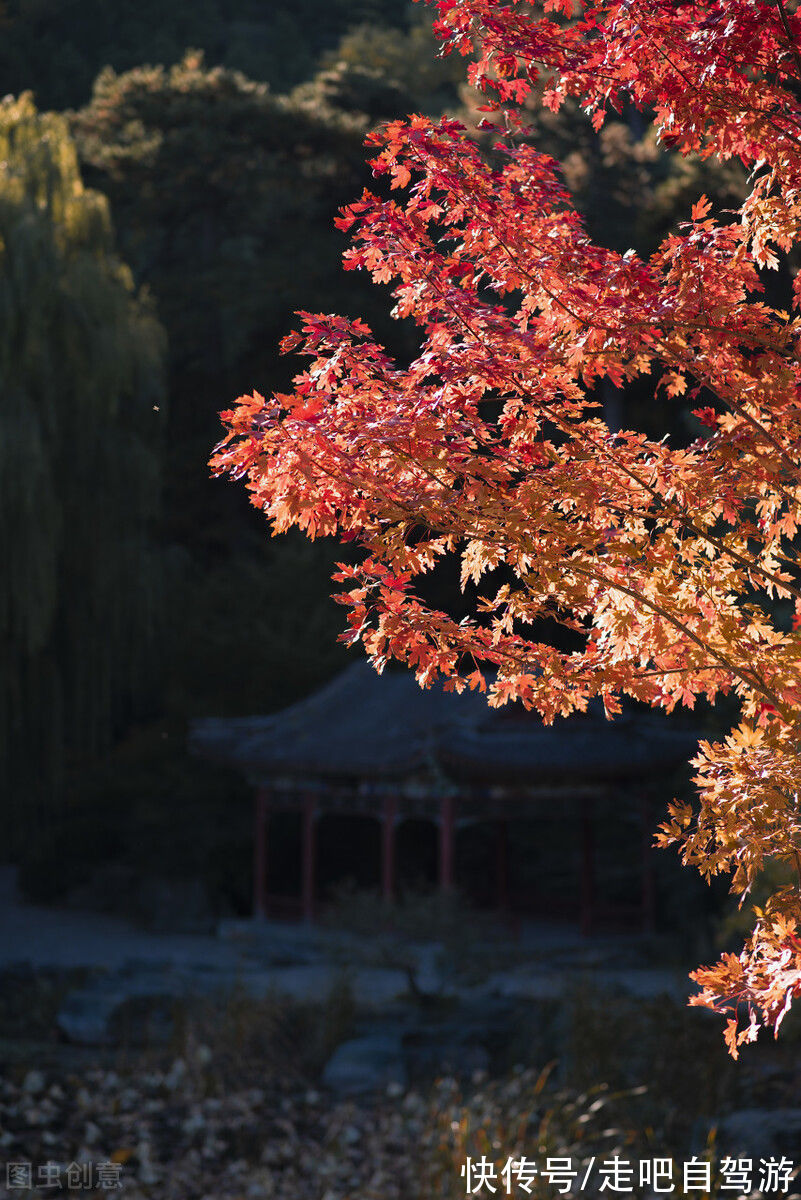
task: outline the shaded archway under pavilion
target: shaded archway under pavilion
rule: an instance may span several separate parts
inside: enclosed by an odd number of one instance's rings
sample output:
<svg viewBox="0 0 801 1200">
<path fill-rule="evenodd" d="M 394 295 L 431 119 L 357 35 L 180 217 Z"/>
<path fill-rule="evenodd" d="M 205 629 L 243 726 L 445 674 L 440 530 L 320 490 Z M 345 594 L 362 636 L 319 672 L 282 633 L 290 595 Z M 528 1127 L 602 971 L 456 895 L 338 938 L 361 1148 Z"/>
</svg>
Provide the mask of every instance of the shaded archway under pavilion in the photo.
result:
<svg viewBox="0 0 801 1200">
<path fill-rule="evenodd" d="M 483 695 L 420 689 L 410 672 L 377 672 L 359 661 L 309 698 L 271 716 L 197 720 L 189 734 L 193 750 L 242 770 L 254 789 L 253 915 L 298 916 L 314 921 L 320 910 L 318 867 L 321 831 L 335 826 L 331 818 L 368 818 L 378 823 L 377 835 L 365 838 L 378 861 L 369 867 L 383 897 L 390 901 L 398 892 L 398 829 L 402 822 L 428 822 L 436 829 L 436 885 L 446 891 L 454 888 L 461 873 L 456 834 L 480 827 L 491 833 L 492 848 L 480 846 L 483 873 L 491 860 L 493 880 L 482 879 L 483 901 L 499 909 L 577 918 L 585 935 L 610 924 L 653 928 L 655 902 L 652 851 L 654 808 L 665 779 L 693 755 L 698 736 L 656 713 L 627 711 L 609 723 L 598 708 L 544 725 L 535 715 L 511 709 L 489 709 Z M 509 848 L 522 826 L 554 829 L 554 821 L 564 829 L 562 853 L 568 868 L 563 898 L 529 887 L 528 898 L 512 885 Z M 627 870 L 636 856 L 637 896 L 625 904 L 609 905 L 598 887 L 598 839 L 612 821 L 614 841 L 627 842 Z M 299 885 L 294 895 L 276 894 L 270 872 L 270 824 L 289 812 L 300 824 Z M 559 845 L 551 845 L 549 862 L 559 856 Z"/>
</svg>

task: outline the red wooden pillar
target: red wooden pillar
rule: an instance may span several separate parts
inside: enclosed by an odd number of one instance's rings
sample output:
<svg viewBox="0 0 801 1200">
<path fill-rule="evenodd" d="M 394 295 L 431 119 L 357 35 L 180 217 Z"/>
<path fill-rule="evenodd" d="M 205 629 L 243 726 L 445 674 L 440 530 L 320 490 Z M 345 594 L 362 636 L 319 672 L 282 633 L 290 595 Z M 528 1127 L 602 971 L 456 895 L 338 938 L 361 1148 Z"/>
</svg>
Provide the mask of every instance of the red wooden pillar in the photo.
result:
<svg viewBox="0 0 801 1200">
<path fill-rule="evenodd" d="M 653 933 L 655 924 L 655 894 L 652 852 L 653 833 L 651 828 L 652 814 L 652 807 L 649 795 L 643 795 L 641 802 L 642 842 L 642 889 L 641 916 L 642 932 L 647 933 Z"/>
<path fill-rule="evenodd" d="M 304 799 L 302 815 L 302 912 L 304 920 L 312 923 L 315 912 L 315 868 L 316 864 L 315 829 L 316 816 L 315 805 L 315 799 L 313 795 L 307 795 Z"/>
<path fill-rule="evenodd" d="M 589 936 L 593 932 L 595 897 L 593 806 L 592 798 L 584 797 L 581 802 L 581 873 L 580 896 L 580 931 L 583 936 Z"/>
<path fill-rule="evenodd" d="M 254 805 L 253 892 L 253 917 L 264 918 L 267 914 L 267 852 L 268 794 L 265 789 L 258 789 L 255 796 Z"/>
<path fill-rule="evenodd" d="M 390 902 L 394 899 L 395 889 L 395 835 L 397 812 L 397 801 L 395 796 L 385 796 L 383 804 L 381 858 L 382 897 L 385 901 Z"/>
<path fill-rule="evenodd" d="M 509 906 L 508 840 L 508 820 L 504 818 L 495 822 L 496 838 L 496 901 L 498 909 L 502 912 L 506 911 Z"/>
<path fill-rule="evenodd" d="M 454 798 L 452 794 L 444 793 L 441 800 L 439 831 L 439 882 L 440 890 L 445 891 L 452 889 L 454 880 Z"/>
</svg>

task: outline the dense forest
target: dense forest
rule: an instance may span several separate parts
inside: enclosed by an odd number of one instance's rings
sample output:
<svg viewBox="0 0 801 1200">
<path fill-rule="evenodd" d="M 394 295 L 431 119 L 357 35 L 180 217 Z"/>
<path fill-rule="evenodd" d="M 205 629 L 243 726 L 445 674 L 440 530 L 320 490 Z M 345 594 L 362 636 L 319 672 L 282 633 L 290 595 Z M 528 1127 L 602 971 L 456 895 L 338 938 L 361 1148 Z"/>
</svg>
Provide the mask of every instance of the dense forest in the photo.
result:
<svg viewBox="0 0 801 1200">
<path fill-rule="evenodd" d="M 30 895 L 62 898 L 101 866 L 142 874 L 202 873 L 222 908 L 245 911 L 249 808 L 241 782 L 189 759 L 183 746 L 186 721 L 197 715 L 269 712 L 310 691 L 347 660 L 336 640 L 342 618 L 328 597 L 330 571 L 342 548 L 293 538 L 270 541 L 238 489 L 208 479 L 207 459 L 220 431 L 218 413 L 243 391 L 285 388 L 291 367 L 276 349 L 299 307 L 365 317 L 397 355 L 412 352 L 415 328 L 390 319 L 391 299 L 339 264 L 346 240 L 332 224 L 337 210 L 372 182 L 362 142 L 375 124 L 412 111 L 454 114 L 492 154 L 478 99 L 464 83 L 464 61 L 438 57 L 428 11 L 380 0 L 296 0 L 292 5 L 208 0 L 157 7 L 145 0 L 5 0 L 0 11 L 0 177 L 0 425 L 0 530 L 6 566 L 0 615 L 6 644 L 0 710 L 7 853 L 19 858 Z M 702 191 L 731 207 L 743 193 L 739 169 L 660 155 L 642 119 L 625 111 L 596 134 L 582 113 L 566 106 L 558 114 L 531 110 L 535 142 L 559 159 L 594 237 L 616 248 L 651 249 Z M 608 420 L 694 437 L 696 420 L 682 406 L 656 411 L 645 395 L 608 388 L 600 395 Z M 191 823 L 191 846 L 180 834 Z"/>
</svg>

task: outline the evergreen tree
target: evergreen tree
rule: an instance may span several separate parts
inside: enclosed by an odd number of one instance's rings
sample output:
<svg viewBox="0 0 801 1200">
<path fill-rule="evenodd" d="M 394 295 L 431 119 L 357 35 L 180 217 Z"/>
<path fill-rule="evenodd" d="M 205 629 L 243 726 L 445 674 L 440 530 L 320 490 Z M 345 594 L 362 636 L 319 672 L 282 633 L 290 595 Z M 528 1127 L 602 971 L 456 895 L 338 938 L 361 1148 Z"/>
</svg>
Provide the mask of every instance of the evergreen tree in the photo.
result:
<svg viewBox="0 0 801 1200">
<path fill-rule="evenodd" d="M 201 53 L 191 50 L 172 68 L 142 67 L 119 75 L 108 69 L 97 79 L 92 103 L 70 118 L 87 179 L 110 197 L 123 253 L 139 283 L 151 287 L 168 334 L 170 395 L 168 440 L 172 451 L 164 505 L 169 539 L 184 550 L 180 581 L 167 598 L 175 631 L 170 647 L 170 709 L 177 712 L 253 711 L 277 706 L 317 685 L 337 667 L 342 651 L 331 653 L 338 616 L 319 586 L 334 567 L 333 547 L 264 548 L 256 516 L 235 496 L 225 504 L 220 485 L 207 477 L 206 447 L 218 428 L 219 395 L 253 386 L 264 390 L 287 382 L 285 362 L 276 356 L 276 342 L 310 287 L 324 303 L 376 314 L 381 309 L 366 281 L 357 286 L 340 271 L 345 239 L 332 226 L 336 213 L 369 179 L 362 142 L 369 126 L 370 81 L 354 80 L 346 101 L 332 86 L 331 72 L 291 96 L 280 96 L 236 71 L 205 65 Z M 243 587 L 255 598 L 251 621 L 232 622 L 229 615 Z M 384 330 L 395 326 L 384 313 Z"/>
<path fill-rule="evenodd" d="M 167 63 L 176 61 L 188 45 L 203 49 L 210 60 L 269 83 L 275 91 L 285 91 L 310 76 L 321 53 L 332 48 L 350 26 L 365 22 L 403 26 L 413 5 L 392 0 L 296 0 L 266 4 L 261 0 L 174 0 L 168 6 L 156 0 L 9 0 L 2 0 L 0 7 L 0 94 L 34 88 L 40 105 L 56 108 L 82 105 L 89 97 L 93 80 L 107 64 L 122 73 L 145 63 Z"/>
</svg>

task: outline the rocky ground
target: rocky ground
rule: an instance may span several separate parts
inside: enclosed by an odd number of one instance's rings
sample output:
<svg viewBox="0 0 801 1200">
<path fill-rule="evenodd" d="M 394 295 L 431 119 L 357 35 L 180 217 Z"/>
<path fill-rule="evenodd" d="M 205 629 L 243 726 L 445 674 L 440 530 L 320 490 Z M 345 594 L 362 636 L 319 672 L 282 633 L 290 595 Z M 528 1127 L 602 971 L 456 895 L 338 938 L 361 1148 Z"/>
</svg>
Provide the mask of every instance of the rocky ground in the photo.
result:
<svg viewBox="0 0 801 1200">
<path fill-rule="evenodd" d="M 37 974 L 12 980 L 16 998 L 28 988 L 26 1039 L 0 1042 L 0 1163 L 30 1165 L 31 1188 L 5 1186 L 0 1166 L 0 1196 L 40 1200 L 62 1193 L 112 1194 L 111 1180 L 134 1200 L 432 1200 L 466 1195 L 461 1166 L 486 1156 L 501 1173 L 504 1162 L 529 1158 L 544 1167 L 550 1157 L 569 1158 L 580 1179 L 591 1166 L 618 1156 L 632 1163 L 666 1153 L 678 1162 L 695 1154 L 718 1162 L 729 1151 L 758 1156 L 801 1156 L 798 1055 L 770 1053 L 732 1069 L 719 1044 L 719 1031 L 665 997 L 649 1003 L 617 992 L 579 993 L 566 1003 L 549 1001 L 496 1013 L 503 1028 L 478 1027 L 453 1008 L 424 1012 L 410 1035 L 377 1031 L 375 1014 L 362 1013 L 344 988 L 322 1004 L 302 1004 L 277 997 L 255 1001 L 243 993 L 198 1001 L 177 1014 L 168 1043 L 142 1044 L 142 1027 L 128 1029 L 134 1040 L 114 1047 L 82 1047 L 65 1042 L 53 1021 L 63 989 L 75 981 Z M 462 1028 L 464 1057 L 448 1072 L 437 1072 L 436 1028 L 443 1046 Z M 554 1198 L 560 1189 L 538 1176 L 528 1191 L 498 1184 L 496 1194 Z M 5 1029 L 23 1029 L 23 1014 L 8 1002 L 8 977 L 0 978 L 0 1004 Z M 330 1071 L 337 1060 L 350 1064 L 350 1075 Z M 421 1050 L 420 1031 L 431 1030 L 427 1053 Z M 393 1068 L 378 1084 L 376 1072 L 382 1063 Z M 584 1194 L 601 1195 L 597 1177 Z M 509 1067 L 510 1054 L 531 1060 Z M 58 1178 L 60 1189 L 36 1185 Z M 785 1196 L 801 1194 L 790 1180 Z M 393 1043 L 406 1051 L 393 1058 Z"/>
<path fill-rule="evenodd" d="M 68 913 L 73 942 L 53 934 L 55 915 L 14 902 L 28 941 L 0 935 L 0 1197 L 33 1200 L 81 1191 L 170 1200 L 449 1200 L 470 1191 L 460 1172 L 467 1160 L 494 1163 L 496 1195 L 555 1197 L 561 1188 L 541 1173 L 550 1158 L 569 1159 L 583 1194 L 600 1195 L 599 1164 L 618 1157 L 633 1163 L 659 1155 L 719 1162 L 727 1152 L 752 1156 L 755 1172 L 745 1195 L 762 1195 L 759 1159 L 801 1163 L 801 1033 L 789 1019 L 782 1041 L 750 1047 L 737 1067 L 725 1055 L 718 1021 L 685 1005 L 687 981 L 656 949 L 631 938 L 584 941 L 570 930 L 533 926 L 514 940 L 460 919 L 436 941 L 398 930 L 390 934 L 250 923 L 228 926 L 218 938 L 157 938 Z M 499 1175 L 507 1161 L 539 1164 L 526 1186 Z M 798 1184 L 790 1178 L 765 1194 L 799 1195 Z M 734 1196 L 714 1173 L 707 1195 Z"/>
<path fill-rule="evenodd" d="M 220 1086 L 202 1045 L 191 1059 L 178 1058 L 168 1067 L 121 1072 L 97 1067 L 63 1074 L 31 1070 L 20 1080 L 0 1079 L 1 1151 L 10 1163 L 32 1163 L 35 1179 L 47 1163 L 65 1179 L 71 1168 L 84 1170 L 84 1193 L 109 1194 L 99 1181 L 119 1180 L 123 1193 L 133 1199 L 159 1197 L 168 1200 L 231 1200 L 249 1197 L 280 1200 L 425 1200 L 466 1194 L 459 1170 L 471 1153 L 474 1161 L 487 1152 L 501 1171 L 504 1160 L 525 1155 L 543 1164 L 552 1156 L 567 1156 L 581 1178 L 593 1156 L 637 1161 L 656 1153 L 647 1128 L 635 1124 L 637 1095 L 613 1096 L 603 1089 L 581 1094 L 550 1089 L 539 1071 L 522 1070 L 495 1084 L 478 1077 L 465 1086 L 448 1077 L 423 1090 L 390 1085 L 383 1094 L 357 1100 L 336 1099 L 320 1088 L 298 1088 L 294 1081 L 268 1080 L 264 1086 Z M 8 1187 L 3 1195 L 44 1197 L 54 1192 L 34 1186 L 30 1192 Z M 549 1181 L 536 1180 L 532 1196 L 557 1195 Z M 713 1142 L 697 1148 L 716 1159 Z"/>
</svg>

